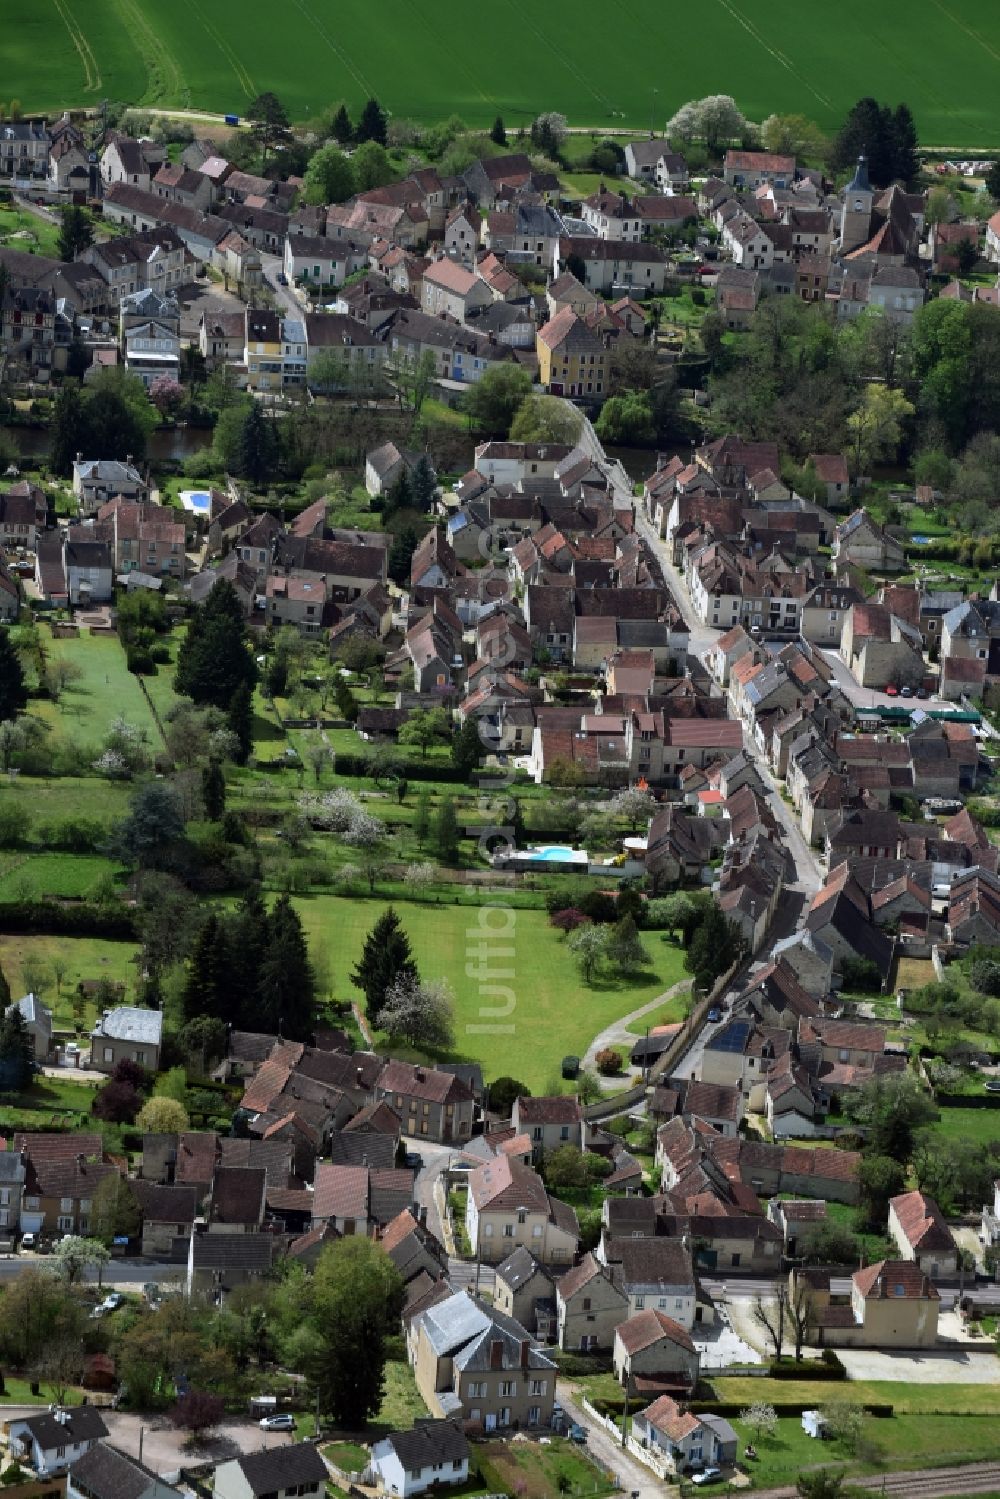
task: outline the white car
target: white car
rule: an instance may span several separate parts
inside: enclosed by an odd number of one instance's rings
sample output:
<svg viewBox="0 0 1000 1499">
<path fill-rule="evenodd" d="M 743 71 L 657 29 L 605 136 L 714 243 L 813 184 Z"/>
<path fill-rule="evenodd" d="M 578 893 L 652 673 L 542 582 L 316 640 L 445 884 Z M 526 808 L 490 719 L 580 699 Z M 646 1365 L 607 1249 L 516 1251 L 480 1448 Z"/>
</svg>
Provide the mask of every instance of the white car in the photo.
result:
<svg viewBox="0 0 1000 1499">
<path fill-rule="evenodd" d="M 277 1431 L 286 1430 L 291 1431 L 295 1429 L 295 1417 L 290 1413 L 281 1413 L 264 1417 L 259 1422 L 259 1427 L 263 1430 Z"/>
<path fill-rule="evenodd" d="M 32 1250 L 36 1247 L 36 1235 L 30 1231 L 22 1235 L 21 1242 L 21 1248 Z"/>
<path fill-rule="evenodd" d="M 712 1483 L 721 1477 L 721 1471 L 718 1467 L 708 1466 L 701 1471 L 692 1475 L 691 1480 L 693 1484 L 700 1485 Z"/>
</svg>

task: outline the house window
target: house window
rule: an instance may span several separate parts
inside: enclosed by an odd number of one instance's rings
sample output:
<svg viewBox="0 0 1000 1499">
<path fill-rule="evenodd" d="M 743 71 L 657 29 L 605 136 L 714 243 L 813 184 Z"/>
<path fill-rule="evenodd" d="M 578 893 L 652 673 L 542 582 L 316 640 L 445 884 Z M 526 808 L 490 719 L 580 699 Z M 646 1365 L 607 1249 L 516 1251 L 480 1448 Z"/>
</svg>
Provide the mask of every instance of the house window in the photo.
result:
<svg viewBox="0 0 1000 1499">
<path fill-rule="evenodd" d="M 515 1232 L 515 1228 L 513 1224 L 505 1224 L 504 1226 L 503 1233 L 504 1237 L 513 1237 Z"/>
<path fill-rule="evenodd" d="M 645 1295 L 636 1295 L 635 1299 L 636 1311 L 645 1309 Z"/>
<path fill-rule="evenodd" d="M 536 1396 L 544 1395 L 546 1391 L 546 1380 L 531 1380 L 529 1383 L 529 1394 Z"/>
<path fill-rule="evenodd" d="M 501 1381 L 499 1389 L 499 1393 L 501 1397 L 513 1398 L 516 1394 L 516 1381 Z"/>
</svg>

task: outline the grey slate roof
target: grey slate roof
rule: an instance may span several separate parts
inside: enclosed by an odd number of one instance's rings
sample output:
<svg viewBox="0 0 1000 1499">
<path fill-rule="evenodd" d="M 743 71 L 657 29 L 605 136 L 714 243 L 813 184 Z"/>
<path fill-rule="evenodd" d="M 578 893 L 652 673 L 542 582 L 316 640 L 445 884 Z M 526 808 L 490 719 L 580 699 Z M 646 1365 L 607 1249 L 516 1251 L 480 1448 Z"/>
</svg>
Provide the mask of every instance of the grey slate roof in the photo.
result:
<svg viewBox="0 0 1000 1499">
<path fill-rule="evenodd" d="M 104 1013 L 91 1032 L 92 1039 L 104 1038 L 160 1045 L 162 1034 L 162 1012 L 127 1006 L 122 1006 Z"/>
<path fill-rule="evenodd" d="M 261 1495 L 303 1484 L 309 1485 L 318 1484 L 322 1494 L 329 1474 L 325 1464 L 316 1447 L 310 1442 L 302 1442 L 287 1446 L 282 1446 L 244 1455 L 236 1459 L 254 1495 Z"/>
<path fill-rule="evenodd" d="M 101 1440 L 70 1467 L 70 1478 L 73 1488 L 88 1499 L 139 1499 L 152 1489 L 156 1489 L 157 1499 L 167 1499 L 176 1495 L 179 1499 L 180 1491 L 165 1483 L 154 1473 L 125 1452 Z"/>
</svg>

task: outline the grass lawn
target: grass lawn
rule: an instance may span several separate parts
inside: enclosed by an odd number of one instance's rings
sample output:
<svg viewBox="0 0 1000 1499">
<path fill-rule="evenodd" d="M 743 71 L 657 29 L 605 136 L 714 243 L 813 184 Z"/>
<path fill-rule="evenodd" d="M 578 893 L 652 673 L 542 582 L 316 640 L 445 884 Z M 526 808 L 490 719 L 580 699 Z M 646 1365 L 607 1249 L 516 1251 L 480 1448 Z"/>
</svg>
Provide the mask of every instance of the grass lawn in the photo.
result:
<svg viewBox="0 0 1000 1499">
<path fill-rule="evenodd" d="M 945 1107 L 940 1109 L 940 1119 L 933 1127 L 934 1131 L 948 1139 L 984 1145 L 991 1142 L 1000 1140 L 1000 1108 L 975 1108 Z"/>
<path fill-rule="evenodd" d="M 19 775 L 14 779 L 0 780 L 0 805 L 13 803 L 19 807 L 34 826 L 74 817 L 98 818 L 109 823 L 125 814 L 133 788 L 124 783 L 108 781 L 99 776 L 42 778 Z"/>
<path fill-rule="evenodd" d="M 892 1403 L 896 1415 L 985 1416 L 995 1414 L 1000 1396 L 1000 1385 L 982 1384 L 936 1384 L 927 1382 L 853 1380 L 840 1384 L 809 1379 L 791 1380 L 734 1376 L 714 1381 L 713 1386 L 717 1399 L 730 1403 L 749 1404 L 754 1401 L 777 1403 L 782 1401 L 801 1402 L 808 1407 L 822 1406 L 841 1400 L 856 1404 Z"/>
<path fill-rule="evenodd" d="M 582 1053 L 600 1029 L 650 1000 L 684 976 L 681 951 L 665 944 L 647 944 L 656 970 L 628 984 L 610 976 L 584 986 L 563 940 L 540 910 L 503 911 L 424 903 L 398 902 L 397 907 L 422 975 L 449 980 L 455 996 L 455 1057 L 482 1062 L 489 1076 L 509 1071 L 538 1093 L 557 1080 L 562 1056 Z M 358 995 L 349 978 L 367 934 L 386 904 L 381 899 L 322 895 L 295 899 L 309 937 L 328 942 L 334 965 L 334 992 L 339 999 Z"/>
<path fill-rule="evenodd" d="M 77 741 L 98 746 L 106 735 L 111 724 L 118 716 L 147 731 L 151 752 L 161 747 L 161 741 L 148 704 L 136 677 L 127 670 L 124 652 L 116 635 L 94 634 L 84 629 L 77 638 L 52 638 L 43 635 L 44 648 L 49 662 L 63 660 L 73 665 L 80 673 L 79 678 L 67 685 L 58 702 L 40 702 L 32 709 L 57 730 Z"/>
<path fill-rule="evenodd" d="M 60 225 L 52 223 L 38 215 L 20 209 L 12 205 L 2 205 L 0 209 L 0 242 L 8 248 L 27 253 L 34 253 L 58 259 L 57 246 Z"/>
<path fill-rule="evenodd" d="M 759 1460 L 746 1465 L 755 1488 L 794 1484 L 800 1473 L 811 1468 L 833 1467 L 857 1474 L 878 1474 L 891 1469 L 925 1468 L 990 1459 L 996 1455 L 996 1423 L 987 1415 L 942 1415 L 906 1414 L 885 1418 L 869 1417 L 864 1420 L 861 1450 L 853 1455 L 840 1440 L 819 1442 L 804 1433 L 799 1417 L 781 1417 L 773 1437 L 757 1440 L 746 1424 L 737 1419 L 732 1422 L 743 1444 L 749 1439 L 755 1442 Z"/>
<path fill-rule="evenodd" d="M 601 1494 L 611 1492 L 611 1485 L 586 1454 L 565 1438 L 554 1437 L 544 1446 L 535 1442 L 488 1442 L 475 1446 L 473 1460 L 494 1491 L 518 1495 L 520 1499 L 553 1499 L 556 1494 Z"/>
<path fill-rule="evenodd" d="M 323 1448 L 323 1455 L 336 1466 L 346 1473 L 358 1473 L 363 1471 L 367 1464 L 369 1457 L 368 1449 L 360 1444 L 345 1441 L 332 1443 Z"/>
<path fill-rule="evenodd" d="M 100 980 L 106 978 L 114 982 L 125 982 L 132 992 L 137 971 L 134 961 L 137 951 L 135 945 L 126 941 L 80 937 L 11 935 L 3 940 L 3 967 L 13 993 L 19 995 L 26 992 L 25 970 L 36 964 L 48 979 L 41 989 L 41 998 L 53 1008 L 56 1024 L 62 1027 L 72 1027 L 73 1022 L 69 996 L 81 980 Z M 56 994 L 53 960 L 62 961 L 65 967 L 60 996 Z M 92 1008 L 88 1013 L 88 1021 L 94 1017 Z"/>
<path fill-rule="evenodd" d="M 115 862 L 97 855 L 72 855 L 61 853 L 40 853 L 30 854 L 22 852 L 0 854 L 0 902 L 44 896 L 67 898 L 87 898 L 93 896 L 106 876 L 115 874 L 118 867 Z"/>
<path fill-rule="evenodd" d="M 424 1401 L 417 1388 L 412 1370 L 405 1359 L 393 1359 L 386 1362 L 384 1382 L 385 1391 L 382 1403 L 376 1419 L 370 1428 L 372 1442 L 388 1431 L 407 1429 L 413 1426 L 415 1420 L 428 1414 Z"/>
</svg>

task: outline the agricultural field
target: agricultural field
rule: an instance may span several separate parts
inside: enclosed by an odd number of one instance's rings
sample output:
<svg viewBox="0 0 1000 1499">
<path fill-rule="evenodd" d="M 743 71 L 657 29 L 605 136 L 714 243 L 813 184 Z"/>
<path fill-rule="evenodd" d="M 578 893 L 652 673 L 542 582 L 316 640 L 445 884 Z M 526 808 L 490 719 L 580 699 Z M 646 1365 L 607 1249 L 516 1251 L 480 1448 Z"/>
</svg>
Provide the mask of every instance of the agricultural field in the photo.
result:
<svg viewBox="0 0 1000 1499">
<path fill-rule="evenodd" d="M 542 9 L 513 0 L 507 18 L 521 39 L 516 67 L 490 67 L 486 26 L 455 5 L 388 0 L 375 25 L 365 0 L 294 0 L 279 18 L 260 0 L 238 7 L 229 0 L 99 0 L 80 8 L 63 0 L 41 9 L 34 0 L 5 0 L 0 60 L 26 111 L 99 104 L 103 98 L 238 114 L 260 90 L 274 90 L 299 119 L 342 97 L 355 109 L 373 93 L 396 115 L 436 121 L 456 111 L 470 124 L 485 125 L 500 111 L 509 127 L 525 124 L 540 110 L 561 110 L 575 125 L 642 128 L 667 117 L 687 98 L 721 91 L 732 93 L 751 118 L 761 119 L 773 111 L 802 113 L 833 130 L 854 101 L 868 93 L 913 107 L 922 139 L 933 146 L 1000 146 L 1000 119 L 995 112 L 996 70 L 1000 49 L 1000 11 L 986 0 L 886 0 L 875 10 L 864 0 L 847 0 L 835 10 L 812 2 L 805 19 L 796 0 L 721 0 L 709 7 L 674 7 L 668 18 L 654 0 L 643 0 L 610 19 L 606 7 L 557 0 Z"/>
</svg>

